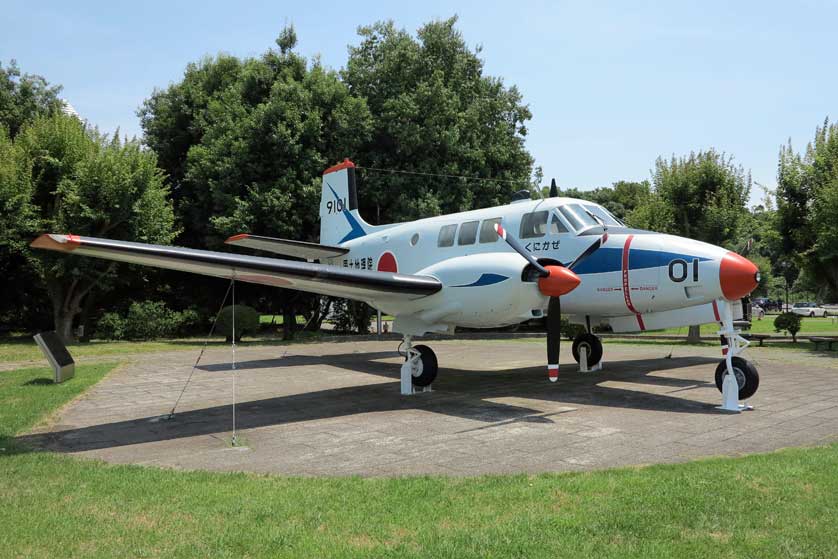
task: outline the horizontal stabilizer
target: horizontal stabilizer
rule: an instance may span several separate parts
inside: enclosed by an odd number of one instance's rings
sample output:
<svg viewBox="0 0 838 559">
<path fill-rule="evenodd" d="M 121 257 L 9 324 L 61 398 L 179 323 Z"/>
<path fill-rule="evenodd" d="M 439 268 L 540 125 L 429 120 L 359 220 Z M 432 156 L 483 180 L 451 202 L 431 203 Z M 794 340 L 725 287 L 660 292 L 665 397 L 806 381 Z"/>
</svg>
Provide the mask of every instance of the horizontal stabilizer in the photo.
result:
<svg viewBox="0 0 838 559">
<path fill-rule="evenodd" d="M 344 248 L 294 240 L 290 240 L 247 234 L 238 234 L 229 238 L 224 242 L 228 244 L 266 251 L 287 256 L 309 260 L 318 260 L 337 257 L 346 254 L 349 250 Z"/>
</svg>

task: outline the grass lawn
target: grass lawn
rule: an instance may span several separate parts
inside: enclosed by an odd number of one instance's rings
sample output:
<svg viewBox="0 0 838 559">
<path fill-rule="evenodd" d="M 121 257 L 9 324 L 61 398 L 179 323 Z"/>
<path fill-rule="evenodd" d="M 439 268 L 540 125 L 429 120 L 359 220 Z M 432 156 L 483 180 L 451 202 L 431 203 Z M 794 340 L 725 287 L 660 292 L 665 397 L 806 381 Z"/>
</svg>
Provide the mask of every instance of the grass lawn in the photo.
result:
<svg viewBox="0 0 838 559">
<path fill-rule="evenodd" d="M 833 317 L 815 318 L 804 317 L 802 320 L 801 330 L 797 336 L 814 335 L 838 335 L 838 321 L 834 321 Z M 773 324 L 775 316 L 770 314 L 761 320 L 753 320 L 750 332 L 756 334 L 765 334 L 788 335 L 784 332 L 776 333 Z M 649 334 L 679 334 L 686 336 L 689 328 L 685 326 L 680 328 L 673 328 L 646 332 Z M 701 326 L 701 335 L 715 335 L 719 328 L 717 324 L 706 324 Z"/>
<path fill-rule="evenodd" d="M 189 338 L 185 339 L 150 341 L 117 341 L 95 340 L 83 343 L 71 344 L 68 348 L 73 357 L 113 356 L 117 357 L 128 354 L 184 350 L 198 351 L 204 346 L 205 338 Z M 0 338 L 0 362 L 44 361 L 43 355 L 31 337 L 25 336 Z M 297 331 L 292 342 L 284 341 L 274 336 L 256 337 L 245 337 L 239 345 L 281 345 L 319 340 L 320 333 Z M 222 337 L 214 337 L 209 343 L 208 347 L 219 347 L 230 346 Z"/>
<path fill-rule="evenodd" d="M 735 459 L 716 459 L 673 465 L 568 474 L 497 476 L 472 478 L 422 477 L 398 479 L 311 479 L 260 475 L 170 471 L 147 467 L 111 465 L 19 448 L 0 452 L 0 556 L 18 557 L 477 557 L 498 556 L 531 557 L 838 557 L 838 445 L 811 449 L 796 449 Z M 30 426 L 104 375 L 112 365 L 80 366 L 76 378 L 60 386 L 43 383 L 47 368 L 0 372 L 0 436 L 7 438 Z"/>
</svg>

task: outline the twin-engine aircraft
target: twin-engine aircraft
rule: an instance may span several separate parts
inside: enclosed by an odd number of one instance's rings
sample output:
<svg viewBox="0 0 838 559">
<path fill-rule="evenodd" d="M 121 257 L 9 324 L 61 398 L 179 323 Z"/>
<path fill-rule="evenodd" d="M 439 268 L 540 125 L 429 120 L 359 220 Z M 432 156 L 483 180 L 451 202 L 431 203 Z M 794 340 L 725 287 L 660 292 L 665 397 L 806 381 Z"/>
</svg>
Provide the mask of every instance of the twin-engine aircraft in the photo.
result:
<svg viewBox="0 0 838 559">
<path fill-rule="evenodd" d="M 582 200 L 557 196 L 554 187 L 549 198 L 517 200 L 507 205 L 433 217 L 405 223 L 372 226 L 359 216 L 354 164 L 349 159 L 324 171 L 322 180 L 320 244 L 243 234 L 228 238 L 228 244 L 306 260 L 302 261 L 226 253 L 61 234 L 43 234 L 30 244 L 36 248 L 177 270 L 357 300 L 395 317 L 393 331 L 403 334 L 407 360 L 402 368 L 402 393 L 411 393 L 414 387 L 429 387 L 437 375 L 437 358 L 429 346 L 412 344 L 413 337 L 432 332 L 454 332 L 455 327 L 496 328 L 546 316 L 548 379 L 558 380 L 561 312 L 587 330 L 573 341 L 573 356 L 593 367 L 600 362 L 604 350 L 592 326 L 609 325 L 614 332 L 633 332 L 715 322 L 722 324 L 723 358 L 716 371 L 716 383 L 720 390 L 727 372 L 739 385 L 738 399 L 748 399 L 758 388 L 759 376 L 753 364 L 737 356 L 747 344 L 734 329 L 733 320 L 742 316 L 742 301 L 759 283 L 759 271 L 752 262 L 724 248 L 685 238 L 629 228 L 600 205 Z"/>
</svg>

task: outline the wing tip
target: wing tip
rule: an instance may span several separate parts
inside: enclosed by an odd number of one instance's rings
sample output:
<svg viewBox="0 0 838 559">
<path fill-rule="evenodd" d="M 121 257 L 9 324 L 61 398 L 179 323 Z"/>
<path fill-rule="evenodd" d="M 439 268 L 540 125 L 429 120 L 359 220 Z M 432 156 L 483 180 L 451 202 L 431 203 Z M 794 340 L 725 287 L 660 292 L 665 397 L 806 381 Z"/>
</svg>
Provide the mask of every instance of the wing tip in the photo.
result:
<svg viewBox="0 0 838 559">
<path fill-rule="evenodd" d="M 232 236 L 225 240 L 225 244 L 232 244 L 238 241 L 240 241 L 246 239 L 250 237 L 250 234 L 246 233 L 240 233 L 242 234 L 237 234 Z"/>
<path fill-rule="evenodd" d="M 71 234 L 42 234 L 32 241 L 29 245 L 33 248 L 65 252 L 71 252 L 81 245 L 81 240 L 80 236 Z"/>
</svg>

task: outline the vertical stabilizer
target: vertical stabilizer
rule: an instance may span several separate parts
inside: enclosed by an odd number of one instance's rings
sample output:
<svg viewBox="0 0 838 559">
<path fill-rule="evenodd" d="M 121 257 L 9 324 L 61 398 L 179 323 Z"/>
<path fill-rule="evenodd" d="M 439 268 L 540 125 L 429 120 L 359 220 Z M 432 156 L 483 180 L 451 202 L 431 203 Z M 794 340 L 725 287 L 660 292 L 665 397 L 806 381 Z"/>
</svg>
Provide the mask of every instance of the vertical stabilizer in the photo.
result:
<svg viewBox="0 0 838 559">
<path fill-rule="evenodd" d="M 365 236 L 371 228 L 359 215 L 354 163 L 348 159 L 324 171 L 323 176 L 320 210 L 320 244 L 337 245 Z"/>
</svg>

